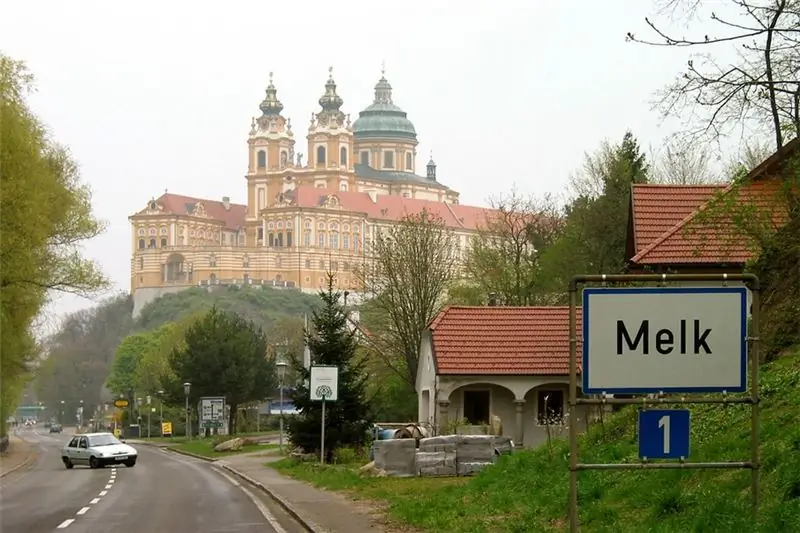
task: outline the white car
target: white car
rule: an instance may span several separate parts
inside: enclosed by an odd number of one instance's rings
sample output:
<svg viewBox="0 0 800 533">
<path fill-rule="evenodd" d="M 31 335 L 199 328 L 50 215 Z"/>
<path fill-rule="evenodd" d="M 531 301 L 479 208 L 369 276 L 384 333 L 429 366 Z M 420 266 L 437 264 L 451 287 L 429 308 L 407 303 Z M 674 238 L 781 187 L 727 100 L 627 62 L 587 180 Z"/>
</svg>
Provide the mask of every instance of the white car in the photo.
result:
<svg viewBox="0 0 800 533">
<path fill-rule="evenodd" d="M 73 436 L 69 443 L 62 450 L 62 460 L 67 469 L 71 469 L 76 465 L 86 465 L 92 468 L 101 468 L 110 464 L 123 464 L 127 467 L 135 466 L 138 456 L 137 450 L 131 446 L 120 441 L 112 433 L 104 432 L 102 433 L 91 433 Z"/>
</svg>

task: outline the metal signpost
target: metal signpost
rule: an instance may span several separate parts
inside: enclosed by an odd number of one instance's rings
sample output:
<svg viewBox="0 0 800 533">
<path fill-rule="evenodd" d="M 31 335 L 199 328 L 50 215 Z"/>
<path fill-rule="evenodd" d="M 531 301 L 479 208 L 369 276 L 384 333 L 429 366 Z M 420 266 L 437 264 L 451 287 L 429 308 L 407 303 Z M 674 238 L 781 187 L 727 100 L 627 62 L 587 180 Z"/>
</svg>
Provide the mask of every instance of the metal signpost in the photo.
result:
<svg viewBox="0 0 800 533">
<path fill-rule="evenodd" d="M 697 469 L 750 469 L 752 510 L 755 519 L 759 505 L 759 321 L 760 287 L 758 278 L 751 274 L 646 274 L 642 275 L 587 275 L 574 277 L 569 285 L 570 371 L 569 395 L 570 475 L 569 519 L 571 532 L 578 533 L 578 472 L 582 470 Z M 690 444 L 690 411 L 686 409 L 666 409 L 662 406 L 691 404 L 749 404 L 751 408 L 751 453 L 748 461 L 728 462 L 689 462 Z M 579 405 L 604 406 L 608 404 L 640 406 L 638 424 L 640 461 L 635 463 L 595 464 L 580 463 L 578 458 L 577 409 Z M 582 298 L 582 361 L 579 371 L 577 351 L 577 301 L 579 286 L 587 283 L 603 283 L 603 287 L 584 288 Z M 749 395 L 728 397 L 728 393 L 748 393 L 747 365 L 748 353 L 750 365 Z M 675 282 L 707 283 L 707 286 L 666 286 Z M 631 283 L 651 283 L 643 287 L 615 287 Z M 614 398 L 613 394 L 640 395 L 636 398 Z M 582 378 L 582 397 L 578 397 L 578 373 Z M 749 314 L 748 288 L 753 303 Z M 722 396 L 710 397 L 708 393 L 718 393 Z M 748 333 L 748 314 L 752 320 Z M 737 282 L 737 286 L 728 286 L 728 282 Z"/>
<path fill-rule="evenodd" d="M 199 409 L 200 427 L 204 429 L 209 429 L 213 428 L 218 429 L 223 427 L 225 415 L 225 397 L 201 397 Z"/>
<path fill-rule="evenodd" d="M 326 365 L 312 365 L 310 371 L 310 396 L 312 401 L 322 401 L 321 424 L 321 445 L 320 458 L 321 464 L 325 464 L 325 430 L 326 402 L 331 401 L 336 401 L 338 398 L 338 367 Z"/>
</svg>

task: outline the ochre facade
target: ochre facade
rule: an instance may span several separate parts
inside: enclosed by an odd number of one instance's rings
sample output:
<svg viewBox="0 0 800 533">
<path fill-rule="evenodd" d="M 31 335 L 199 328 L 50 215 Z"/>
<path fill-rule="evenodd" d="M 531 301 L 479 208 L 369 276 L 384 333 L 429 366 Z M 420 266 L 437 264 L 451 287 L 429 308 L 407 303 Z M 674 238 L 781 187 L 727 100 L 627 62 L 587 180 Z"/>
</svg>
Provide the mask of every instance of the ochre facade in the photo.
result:
<svg viewBox="0 0 800 533">
<path fill-rule="evenodd" d="M 392 99 L 392 88 L 383 75 L 375 87 L 375 99 L 352 123 L 349 115 L 341 111 L 342 102 L 331 73 L 319 102 L 321 110 L 312 114 L 308 127 L 306 154 L 296 152 L 291 120 L 282 115 L 283 108 L 270 75 L 266 96 L 260 105 L 261 116 L 252 119 L 248 140 L 246 205 L 233 204 L 227 196 L 218 201 L 166 193 L 149 201 L 143 210 L 130 217 L 132 231 L 131 290 L 217 284 L 254 284 L 317 290 L 325 280 L 326 271 L 335 271 L 340 288 L 359 291 L 352 268 L 362 262 L 378 227 L 394 224 L 405 216 L 426 209 L 439 215 L 457 234 L 462 257 L 471 236 L 485 219 L 486 209 L 459 205 L 457 192 L 439 183 L 433 159 L 428 162 L 425 176 L 417 176 L 417 135 L 412 123 Z"/>
</svg>

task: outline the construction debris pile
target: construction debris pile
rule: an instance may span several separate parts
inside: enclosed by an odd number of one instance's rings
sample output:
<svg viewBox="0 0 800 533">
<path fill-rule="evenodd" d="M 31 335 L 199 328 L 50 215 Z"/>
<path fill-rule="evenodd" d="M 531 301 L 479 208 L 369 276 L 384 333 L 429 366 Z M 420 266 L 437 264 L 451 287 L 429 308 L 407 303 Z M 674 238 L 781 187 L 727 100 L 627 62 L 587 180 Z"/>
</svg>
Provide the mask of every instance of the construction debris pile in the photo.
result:
<svg viewBox="0 0 800 533">
<path fill-rule="evenodd" d="M 449 435 L 418 439 L 410 438 L 399 438 L 374 441 L 374 461 L 361 470 L 373 470 L 378 475 L 402 477 L 423 476 L 463 476 L 475 474 L 485 467 L 494 463 L 499 455 L 512 453 L 513 445 L 509 437 L 486 435 Z"/>
</svg>

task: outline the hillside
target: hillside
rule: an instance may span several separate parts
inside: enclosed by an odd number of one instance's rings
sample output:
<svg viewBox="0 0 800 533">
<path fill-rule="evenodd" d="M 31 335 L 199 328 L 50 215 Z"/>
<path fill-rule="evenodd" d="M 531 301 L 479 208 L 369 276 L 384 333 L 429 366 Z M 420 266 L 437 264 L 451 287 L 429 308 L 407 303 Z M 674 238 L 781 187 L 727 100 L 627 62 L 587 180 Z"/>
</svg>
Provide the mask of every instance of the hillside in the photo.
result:
<svg viewBox="0 0 800 533">
<path fill-rule="evenodd" d="M 62 401 L 67 412 L 73 412 L 82 399 L 89 410 L 110 397 L 103 395 L 103 385 L 110 371 L 117 347 L 123 338 L 132 333 L 147 331 L 215 305 L 241 314 L 264 328 L 268 335 L 278 331 L 295 343 L 301 342 L 303 314 L 311 311 L 319 300 L 317 296 L 294 291 L 265 288 L 242 288 L 219 286 L 211 292 L 198 288 L 192 288 L 179 293 L 166 295 L 145 306 L 135 322 L 131 318 L 133 303 L 128 295 L 113 297 L 92 308 L 76 312 L 66 318 L 61 329 L 46 342 L 49 356 L 36 373 L 35 389 L 38 399 L 48 405 L 59 405 Z"/>
<path fill-rule="evenodd" d="M 744 470 L 582 472 L 579 476 L 579 493 L 582 533 L 772 533 L 800 531 L 800 349 L 762 368 L 761 457 L 762 459 L 760 524 L 756 527 L 750 522 L 749 472 Z M 568 497 L 568 444 L 559 440 L 550 450 L 548 446 L 503 457 L 495 467 L 486 470 L 465 484 L 440 485 L 430 490 L 419 487 L 407 496 L 390 498 L 390 511 L 396 518 L 429 531 L 448 531 L 452 533 L 569 531 L 566 516 Z M 749 456 L 749 406 L 692 407 L 691 461 L 747 460 Z M 638 461 L 635 433 L 635 409 L 627 408 L 595 428 L 580 441 L 581 461 L 601 463 Z"/>
<path fill-rule="evenodd" d="M 153 329 L 165 323 L 178 320 L 189 315 L 215 305 L 223 309 L 236 312 L 269 330 L 281 318 L 287 316 L 302 317 L 304 313 L 310 313 L 319 300 L 317 296 L 293 290 L 282 290 L 264 286 L 251 287 L 217 286 L 210 291 L 206 288 L 194 287 L 177 293 L 164 295 L 145 306 L 135 321 L 133 331 L 145 331 Z"/>
</svg>

